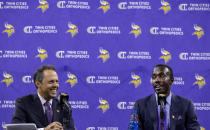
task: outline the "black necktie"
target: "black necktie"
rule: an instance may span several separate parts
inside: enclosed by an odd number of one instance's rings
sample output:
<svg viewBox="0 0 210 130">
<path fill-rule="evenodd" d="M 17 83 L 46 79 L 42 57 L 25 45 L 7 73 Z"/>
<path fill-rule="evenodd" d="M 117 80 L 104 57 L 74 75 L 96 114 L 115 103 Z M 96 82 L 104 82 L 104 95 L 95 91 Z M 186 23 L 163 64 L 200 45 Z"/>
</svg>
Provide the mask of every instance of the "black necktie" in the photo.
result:
<svg viewBox="0 0 210 130">
<path fill-rule="evenodd" d="M 165 112 L 164 108 L 165 110 L 164 106 L 161 106 L 160 104 L 160 113 L 161 123 L 160 121 L 161 128 L 160 126 L 161 130 L 164 130 L 164 125 L 166 125 L 165 122 Z"/>
<path fill-rule="evenodd" d="M 166 121 L 166 112 L 165 112 L 166 98 L 164 97 L 158 97 L 158 105 L 160 105 L 159 121 L 159 130 L 166 130 L 167 127 L 165 126 L 167 126 Z"/>
</svg>

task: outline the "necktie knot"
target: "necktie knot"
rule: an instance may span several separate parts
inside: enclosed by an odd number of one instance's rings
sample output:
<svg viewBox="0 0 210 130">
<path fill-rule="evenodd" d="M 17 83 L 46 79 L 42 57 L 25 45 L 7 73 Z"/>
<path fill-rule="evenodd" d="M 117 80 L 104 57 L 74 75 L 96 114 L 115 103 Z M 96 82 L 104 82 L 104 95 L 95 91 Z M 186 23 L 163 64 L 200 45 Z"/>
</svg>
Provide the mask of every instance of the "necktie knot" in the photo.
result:
<svg viewBox="0 0 210 130">
<path fill-rule="evenodd" d="M 47 100 L 44 104 L 44 106 L 49 107 L 50 107 L 50 102 L 48 101 Z"/>
</svg>

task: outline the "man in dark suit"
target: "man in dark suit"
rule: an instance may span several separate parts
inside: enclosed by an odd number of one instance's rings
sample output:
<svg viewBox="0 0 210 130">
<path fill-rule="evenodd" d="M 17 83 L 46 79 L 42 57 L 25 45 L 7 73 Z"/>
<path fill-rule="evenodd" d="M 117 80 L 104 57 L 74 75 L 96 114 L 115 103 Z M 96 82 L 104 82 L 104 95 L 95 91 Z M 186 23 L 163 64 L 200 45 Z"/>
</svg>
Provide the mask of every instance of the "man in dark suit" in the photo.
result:
<svg viewBox="0 0 210 130">
<path fill-rule="evenodd" d="M 63 119 L 66 114 L 63 114 L 63 111 L 61 106 L 56 98 L 59 86 L 58 79 L 58 75 L 57 75 L 55 67 L 47 65 L 48 66 L 43 66 L 37 70 L 34 74 L 34 77 L 33 77 L 35 85 L 37 89 L 37 93 L 33 95 L 29 95 L 16 99 L 15 106 L 15 111 L 12 119 L 12 123 L 35 123 L 38 129 L 43 130 L 75 130 L 74 125 L 74 123 L 72 117 L 72 113 L 71 108 L 68 117 L 69 122 L 64 124 Z"/>
<path fill-rule="evenodd" d="M 174 81 L 173 72 L 171 68 L 169 66 L 160 64 L 153 69 L 151 81 L 156 94 L 150 95 L 142 99 L 137 100 L 135 104 L 133 109 L 137 111 L 138 119 L 138 126 L 139 130 L 183 130 L 187 129 L 188 130 L 200 130 L 200 126 L 197 119 L 196 113 L 195 113 L 193 105 L 191 101 L 187 99 L 174 94 L 170 91 L 170 87 Z"/>
</svg>

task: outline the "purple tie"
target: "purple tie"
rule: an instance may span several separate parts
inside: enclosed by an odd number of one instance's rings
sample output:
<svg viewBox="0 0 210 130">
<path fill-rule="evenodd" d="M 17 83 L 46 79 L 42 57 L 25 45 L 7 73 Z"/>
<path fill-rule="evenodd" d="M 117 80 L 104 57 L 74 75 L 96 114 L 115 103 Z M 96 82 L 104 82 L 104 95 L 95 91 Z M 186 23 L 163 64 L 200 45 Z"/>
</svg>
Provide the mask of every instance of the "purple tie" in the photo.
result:
<svg viewBox="0 0 210 130">
<path fill-rule="evenodd" d="M 45 111 L 45 115 L 47 119 L 49 125 L 52 121 L 52 118 L 53 112 L 50 106 L 50 104 L 47 100 L 44 104 Z"/>
</svg>

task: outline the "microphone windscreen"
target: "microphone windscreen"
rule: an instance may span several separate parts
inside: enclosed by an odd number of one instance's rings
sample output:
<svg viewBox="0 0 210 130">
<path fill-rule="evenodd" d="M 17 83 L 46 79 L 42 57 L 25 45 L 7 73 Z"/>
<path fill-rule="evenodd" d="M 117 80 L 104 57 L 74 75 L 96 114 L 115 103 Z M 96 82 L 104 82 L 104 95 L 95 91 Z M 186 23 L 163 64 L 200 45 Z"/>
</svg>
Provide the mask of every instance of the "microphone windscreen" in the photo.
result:
<svg viewBox="0 0 210 130">
<path fill-rule="evenodd" d="M 65 104 L 66 103 L 64 102 L 69 100 L 69 95 L 66 93 L 59 93 L 58 98 L 59 103 L 61 104 Z"/>
</svg>

